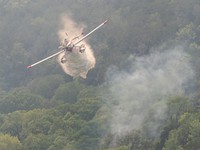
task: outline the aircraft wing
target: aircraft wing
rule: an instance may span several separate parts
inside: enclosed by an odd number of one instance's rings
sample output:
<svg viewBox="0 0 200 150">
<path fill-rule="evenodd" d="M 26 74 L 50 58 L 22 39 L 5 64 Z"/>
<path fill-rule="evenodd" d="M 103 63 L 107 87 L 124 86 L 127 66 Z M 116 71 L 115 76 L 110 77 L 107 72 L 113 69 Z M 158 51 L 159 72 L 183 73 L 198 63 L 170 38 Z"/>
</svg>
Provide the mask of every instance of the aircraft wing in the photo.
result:
<svg viewBox="0 0 200 150">
<path fill-rule="evenodd" d="M 29 66 L 27 66 L 27 68 L 31 68 L 41 63 L 54 57 L 64 52 L 66 50 L 62 50 L 54 54 L 52 54 L 52 55 L 37 62 Z"/>
<path fill-rule="evenodd" d="M 81 39 L 74 43 L 74 45 L 76 45 L 85 39 L 94 32 L 104 25 L 109 21 L 107 20 L 106 20 L 98 26 L 87 34 L 81 38 Z"/>
<path fill-rule="evenodd" d="M 90 35 L 101 27 L 109 21 L 107 20 L 106 20 L 98 26 L 87 34 L 81 38 L 81 39 L 74 43 L 74 47 L 76 45 L 85 39 Z M 31 68 L 41 63 L 54 57 L 60 54 L 61 53 L 62 53 L 66 50 L 62 50 L 52 55 L 37 62 L 29 66 L 27 66 L 27 68 Z"/>
</svg>

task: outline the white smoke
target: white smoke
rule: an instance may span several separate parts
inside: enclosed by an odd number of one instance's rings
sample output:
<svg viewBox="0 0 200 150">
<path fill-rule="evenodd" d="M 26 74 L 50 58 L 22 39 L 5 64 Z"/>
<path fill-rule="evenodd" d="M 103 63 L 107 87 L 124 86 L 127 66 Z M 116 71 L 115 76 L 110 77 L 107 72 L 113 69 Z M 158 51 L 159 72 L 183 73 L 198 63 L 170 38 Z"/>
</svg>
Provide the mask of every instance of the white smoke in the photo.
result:
<svg viewBox="0 0 200 150">
<path fill-rule="evenodd" d="M 180 95 L 184 95 L 185 90 L 185 84 L 195 75 L 190 64 L 190 58 L 188 54 L 184 52 L 183 47 L 175 47 L 175 48 L 161 52 L 155 52 L 147 56 L 141 57 L 137 57 L 131 56 L 127 59 L 130 65 L 130 69 L 128 71 L 120 70 L 115 67 L 110 68 L 107 74 L 107 79 L 109 87 L 109 93 L 111 96 L 109 109 L 111 109 L 110 127 L 111 133 L 117 136 L 124 135 L 134 130 L 142 129 L 145 118 L 151 110 L 155 120 L 151 128 L 152 132 L 156 132 L 159 127 L 160 127 L 162 119 L 166 118 L 166 107 L 167 109 L 166 100 L 171 96 Z"/>
<path fill-rule="evenodd" d="M 83 44 L 85 45 L 86 49 L 84 53 L 80 53 L 77 48 L 73 49 L 73 51 L 68 53 L 67 52 L 66 59 L 67 60 L 64 64 L 60 62 L 61 59 L 64 55 L 64 53 L 60 54 L 58 58 L 58 61 L 65 72 L 66 73 L 72 76 L 79 76 L 85 79 L 89 70 L 95 67 L 96 60 L 93 54 L 93 51 L 91 47 L 86 41 L 81 41 L 83 42 L 79 43 L 79 46 Z M 63 28 L 58 31 L 58 35 L 61 42 L 63 42 L 63 41 L 66 36 L 66 32 L 71 40 L 73 38 L 81 34 L 83 29 L 84 25 L 81 24 L 81 25 L 76 24 L 70 17 L 66 15 L 62 15 L 61 19 L 62 27 Z"/>
</svg>

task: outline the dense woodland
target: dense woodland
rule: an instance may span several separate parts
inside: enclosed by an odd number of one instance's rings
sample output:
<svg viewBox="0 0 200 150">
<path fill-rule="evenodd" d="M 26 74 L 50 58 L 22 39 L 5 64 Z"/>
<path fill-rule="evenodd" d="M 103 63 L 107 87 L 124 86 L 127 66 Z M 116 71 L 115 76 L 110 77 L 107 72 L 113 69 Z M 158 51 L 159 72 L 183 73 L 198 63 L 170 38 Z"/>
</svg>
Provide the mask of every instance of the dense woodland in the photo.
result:
<svg viewBox="0 0 200 150">
<path fill-rule="evenodd" d="M 55 1 L 43 0 L 0 0 L 0 150 L 7 150 L 124 150 L 197 150 L 200 146 L 200 111 L 199 107 L 200 101 L 200 58 L 200 0 L 96 0 L 59 0 Z M 128 71 L 129 67 L 126 60 L 131 55 L 138 57 L 148 56 L 158 47 L 163 46 L 162 51 L 169 49 L 169 44 L 172 48 L 175 45 L 182 45 L 190 57 L 195 76 L 192 80 L 188 81 L 190 86 L 186 88 L 184 94 L 178 94 L 166 98 L 166 114 L 159 129 L 157 136 L 152 136 L 148 131 L 147 127 L 154 121 L 150 111 L 141 128 L 132 130 L 117 136 L 112 133 L 109 124 L 112 113 L 108 106 L 115 100 L 109 93 L 109 87 L 107 79 L 108 69 L 114 65 L 119 70 L 123 69 Z M 88 41 L 94 50 L 94 54 L 96 58 L 96 67 L 89 71 L 87 79 L 75 78 L 65 74 L 57 63 L 56 59 L 52 59 L 31 70 L 27 70 L 26 66 L 57 51 L 59 43 L 57 32 L 60 27 L 60 14 L 68 14 L 75 22 L 86 24 L 85 33 L 104 20 L 108 18 L 109 22 L 106 26 L 96 33 L 91 36 Z M 154 97 L 149 97 L 149 99 L 154 99 Z M 153 111 L 155 106 L 151 106 Z"/>
</svg>

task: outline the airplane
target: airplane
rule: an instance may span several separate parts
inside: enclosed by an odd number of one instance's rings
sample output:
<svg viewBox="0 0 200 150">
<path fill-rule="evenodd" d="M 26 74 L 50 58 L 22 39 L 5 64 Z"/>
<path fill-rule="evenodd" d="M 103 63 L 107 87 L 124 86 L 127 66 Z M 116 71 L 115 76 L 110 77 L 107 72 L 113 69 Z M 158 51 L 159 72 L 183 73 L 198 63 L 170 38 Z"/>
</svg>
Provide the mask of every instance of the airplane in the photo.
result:
<svg viewBox="0 0 200 150">
<path fill-rule="evenodd" d="M 65 52 L 71 52 L 75 49 L 73 48 L 78 48 L 79 52 L 82 53 L 86 50 L 84 49 L 86 49 L 84 44 L 83 44 L 79 46 L 75 46 L 73 43 L 74 40 L 75 42 L 75 40 L 80 38 L 83 34 L 83 32 L 81 35 L 74 37 L 71 41 L 68 39 L 68 35 L 66 32 L 66 37 L 58 48 L 58 49 L 63 50 L 61 49 L 65 49 Z M 65 55 L 63 55 L 63 56 L 60 61 L 62 62 L 60 63 L 65 63 L 67 61 Z"/>
<path fill-rule="evenodd" d="M 81 38 L 79 37 L 83 35 L 83 33 L 80 35 L 72 39 L 71 41 L 66 38 L 65 38 L 63 42 L 58 48 L 59 50 L 61 50 L 56 53 L 51 55 L 50 56 L 43 59 L 31 65 L 27 66 L 28 69 L 33 67 L 52 58 L 58 56 L 60 54 L 65 52 L 65 54 L 61 59 L 61 63 L 65 63 L 66 62 L 65 57 L 65 55 L 67 55 L 68 52 L 72 52 L 75 47 L 78 47 L 79 48 L 79 52 L 82 53 L 85 51 L 85 45 L 83 44 L 80 46 L 78 46 L 79 43 L 84 40 L 93 33 L 104 25 L 109 21 L 107 20 L 105 20 L 105 21 L 91 31 Z M 80 39 L 75 42 L 72 41 L 75 41 L 77 39 Z M 67 32 L 66 35 L 68 38 Z"/>
</svg>

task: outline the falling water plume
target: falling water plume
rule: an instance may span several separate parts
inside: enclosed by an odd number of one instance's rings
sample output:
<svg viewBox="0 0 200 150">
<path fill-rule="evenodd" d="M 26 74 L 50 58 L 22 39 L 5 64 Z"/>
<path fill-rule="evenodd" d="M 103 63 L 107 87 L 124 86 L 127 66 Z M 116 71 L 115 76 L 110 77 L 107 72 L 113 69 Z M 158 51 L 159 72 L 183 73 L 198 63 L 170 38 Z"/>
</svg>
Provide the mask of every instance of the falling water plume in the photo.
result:
<svg viewBox="0 0 200 150">
<path fill-rule="evenodd" d="M 89 70 L 95 67 L 96 60 L 95 59 L 92 48 L 91 47 L 86 41 L 82 41 L 78 46 L 84 44 L 86 48 L 86 50 L 82 53 L 79 52 L 78 48 L 74 48 L 72 52 L 68 52 L 65 56 L 66 56 L 66 62 L 64 63 L 59 62 L 64 55 L 64 53 L 61 53 L 58 57 L 58 61 L 65 73 L 71 76 L 76 77 L 81 76 L 79 77 L 86 78 L 87 76 L 87 74 Z M 71 39 L 81 34 L 84 26 L 83 25 L 79 25 L 72 20 L 71 18 L 66 15 L 63 15 L 61 18 L 62 27 L 63 28 L 58 31 L 58 35 L 61 42 L 63 41 L 66 36 L 66 32 Z"/>
</svg>

